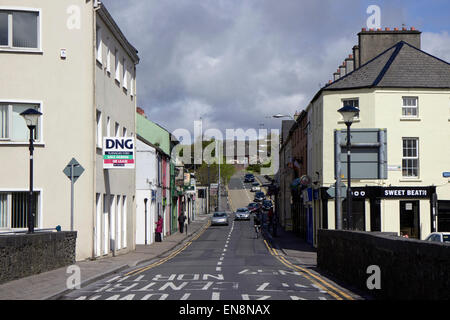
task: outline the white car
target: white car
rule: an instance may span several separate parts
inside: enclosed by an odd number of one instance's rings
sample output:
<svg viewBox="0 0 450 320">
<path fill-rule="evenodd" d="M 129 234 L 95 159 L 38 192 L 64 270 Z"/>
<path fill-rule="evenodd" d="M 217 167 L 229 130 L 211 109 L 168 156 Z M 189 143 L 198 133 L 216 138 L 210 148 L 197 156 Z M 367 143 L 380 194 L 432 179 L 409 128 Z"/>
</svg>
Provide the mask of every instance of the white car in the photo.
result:
<svg viewBox="0 0 450 320">
<path fill-rule="evenodd" d="M 429 235 L 425 240 L 426 241 L 437 242 L 442 243 L 446 243 L 450 244 L 450 232 L 437 232 Z"/>
<path fill-rule="evenodd" d="M 259 186 L 254 186 L 251 188 L 251 192 L 256 192 L 261 191 L 261 187 Z"/>
<path fill-rule="evenodd" d="M 237 211 L 235 213 L 235 220 L 250 220 L 250 213 L 248 209 L 246 208 L 239 208 L 241 209 L 237 209 Z"/>
</svg>

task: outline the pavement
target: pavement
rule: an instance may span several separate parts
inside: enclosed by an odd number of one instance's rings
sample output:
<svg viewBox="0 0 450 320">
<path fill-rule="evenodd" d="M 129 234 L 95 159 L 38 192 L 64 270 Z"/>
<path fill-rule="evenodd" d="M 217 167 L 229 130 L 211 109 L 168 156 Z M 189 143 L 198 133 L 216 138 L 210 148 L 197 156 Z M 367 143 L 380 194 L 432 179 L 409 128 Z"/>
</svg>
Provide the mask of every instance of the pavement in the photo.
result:
<svg viewBox="0 0 450 320">
<path fill-rule="evenodd" d="M 75 265 L 80 268 L 81 282 L 81 288 L 99 280 L 132 267 L 160 259 L 190 240 L 203 230 L 207 225 L 210 219 L 210 215 L 200 215 L 187 226 L 187 233 L 181 234 L 178 232 L 170 236 L 166 236 L 162 242 L 149 245 L 137 245 L 136 250 L 126 254 L 102 259 L 77 262 Z M 54 300 L 70 292 L 72 290 L 67 288 L 67 283 L 73 271 L 68 273 L 68 268 L 66 267 L 16 280 L 0 285 L 0 300 Z"/>
</svg>

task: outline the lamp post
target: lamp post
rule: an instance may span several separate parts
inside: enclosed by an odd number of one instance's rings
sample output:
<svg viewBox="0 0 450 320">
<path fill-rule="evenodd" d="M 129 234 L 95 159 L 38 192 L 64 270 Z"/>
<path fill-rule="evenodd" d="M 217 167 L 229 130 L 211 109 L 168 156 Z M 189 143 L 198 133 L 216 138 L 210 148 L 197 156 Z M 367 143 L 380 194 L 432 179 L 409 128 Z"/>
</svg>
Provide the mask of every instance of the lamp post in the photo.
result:
<svg viewBox="0 0 450 320">
<path fill-rule="evenodd" d="M 28 233 L 30 234 L 34 233 L 35 215 L 34 208 L 34 204 L 33 178 L 33 165 L 34 143 L 34 133 L 38 124 L 40 116 L 43 114 L 35 109 L 29 109 L 20 114 L 25 120 L 26 124 L 30 131 L 30 137 L 29 141 L 30 143 L 29 147 L 30 155 L 30 188 L 28 198 L 28 210 L 27 215 L 28 229 Z"/>
<path fill-rule="evenodd" d="M 347 228 L 348 230 L 352 229 L 352 201 L 351 178 L 351 126 L 353 122 L 355 117 L 359 114 L 359 109 L 350 105 L 346 105 L 337 111 L 343 116 L 344 122 L 347 127 L 347 180 L 348 184 L 347 195 Z"/>
</svg>

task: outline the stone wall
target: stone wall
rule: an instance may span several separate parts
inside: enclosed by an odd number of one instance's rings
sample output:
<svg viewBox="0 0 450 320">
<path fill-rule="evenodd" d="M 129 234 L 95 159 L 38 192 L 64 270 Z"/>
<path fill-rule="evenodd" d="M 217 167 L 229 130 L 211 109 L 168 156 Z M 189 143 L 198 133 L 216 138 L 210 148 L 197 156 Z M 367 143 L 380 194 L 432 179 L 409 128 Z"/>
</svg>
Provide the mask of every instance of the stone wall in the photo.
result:
<svg viewBox="0 0 450 320">
<path fill-rule="evenodd" d="M 443 299 L 450 300 L 450 245 L 409 239 L 376 233 L 332 230 L 320 230 L 318 236 L 318 242 L 317 261 L 319 269 L 345 282 L 366 292 L 377 299 L 396 299 L 400 300 L 419 299 L 428 299 L 432 300 Z M 368 290 L 367 281 L 372 274 L 367 272 L 368 267 L 373 265 L 378 266 L 381 272 L 381 289 Z"/>
<path fill-rule="evenodd" d="M 25 277 L 45 272 L 62 267 L 70 265 L 75 263 L 75 252 L 77 232 L 58 232 L 56 233 L 41 233 L 29 234 L 7 235 L 0 235 L 0 284 Z"/>
</svg>

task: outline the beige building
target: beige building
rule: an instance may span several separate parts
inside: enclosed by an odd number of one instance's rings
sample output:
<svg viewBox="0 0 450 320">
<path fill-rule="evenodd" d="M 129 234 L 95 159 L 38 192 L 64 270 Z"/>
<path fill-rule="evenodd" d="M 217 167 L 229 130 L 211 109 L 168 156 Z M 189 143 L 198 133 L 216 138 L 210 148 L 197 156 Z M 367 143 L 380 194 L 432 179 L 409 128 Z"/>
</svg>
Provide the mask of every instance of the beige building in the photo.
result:
<svg viewBox="0 0 450 320">
<path fill-rule="evenodd" d="M 354 146 L 352 150 L 352 177 L 353 203 L 352 228 L 357 230 L 390 232 L 407 235 L 411 238 L 424 239 L 433 231 L 450 231 L 450 180 L 443 175 L 449 171 L 450 149 L 447 145 L 450 138 L 450 64 L 420 50 L 420 32 L 413 30 L 363 31 L 359 34 L 360 42 L 356 48 L 354 64 L 342 64 L 351 68 L 336 76 L 335 81 L 320 90 L 307 108 L 311 128 L 308 133 L 308 175 L 313 176 L 316 171 L 320 173 L 320 185 L 316 187 L 310 200 L 314 209 L 314 244 L 317 240 L 317 228 L 335 229 L 336 225 L 335 199 L 327 195 L 327 190 L 336 183 L 336 148 L 335 134 L 346 133 L 346 127 L 338 110 L 347 104 L 359 108 L 360 114 L 351 127 Z M 357 146 L 358 131 L 364 132 L 370 130 L 377 132 L 383 140 L 376 141 L 379 145 L 373 153 Z M 347 184 L 346 163 L 342 163 L 342 183 Z M 346 200 L 342 210 L 345 228 L 346 224 Z M 378 175 L 369 177 L 371 168 L 378 170 Z M 341 158 L 346 161 L 346 151 L 343 146 Z M 379 167 L 369 167 L 370 160 Z M 361 63 L 360 56 L 369 57 Z M 346 144 L 346 138 L 341 141 L 342 145 Z"/>
<path fill-rule="evenodd" d="M 104 137 L 135 136 L 136 83 L 136 65 L 139 61 L 136 50 L 128 42 L 104 6 L 97 1 L 73 0 L 46 1 L 34 0 L 0 0 L 0 60 L 3 76 L 0 81 L 0 155 L 2 162 L 0 169 L 0 230 L 20 230 L 26 228 L 26 192 L 29 188 L 28 131 L 19 113 L 33 107 L 43 113 L 37 131 L 34 159 L 34 189 L 37 193 L 36 228 L 53 228 L 59 225 L 65 230 L 71 230 L 71 213 L 70 181 L 62 171 L 73 157 L 84 167 L 85 171 L 75 185 L 74 218 L 74 230 L 78 231 L 77 248 L 77 260 L 127 252 L 135 247 L 135 223 L 135 170 L 103 170 L 102 142 Z"/>
</svg>

